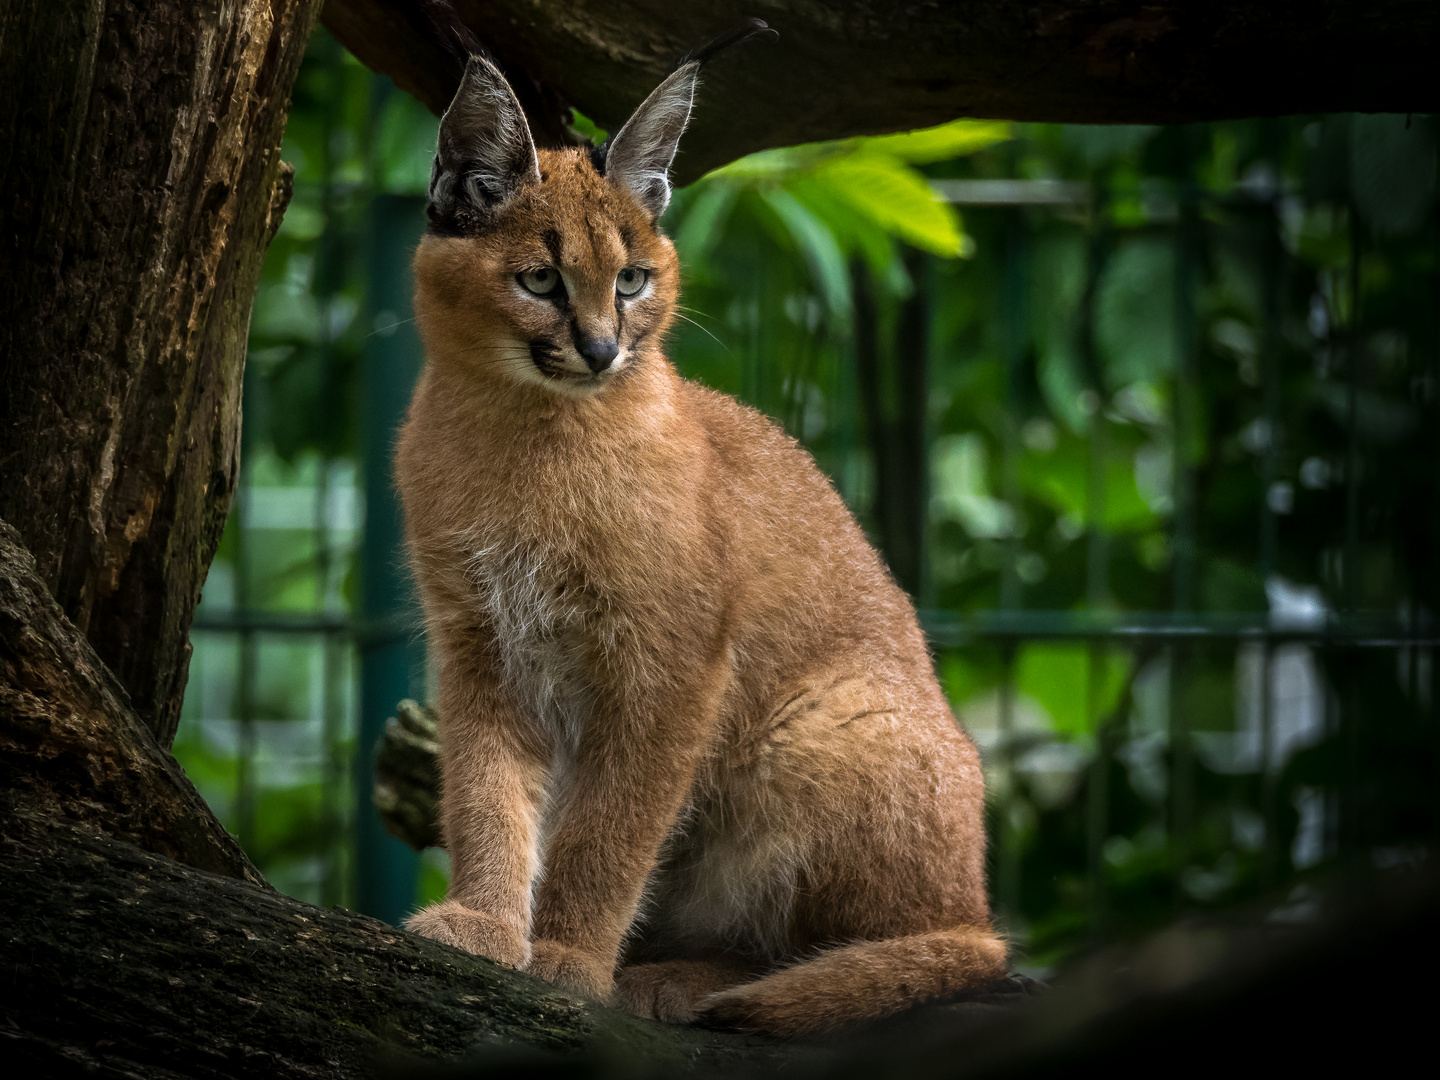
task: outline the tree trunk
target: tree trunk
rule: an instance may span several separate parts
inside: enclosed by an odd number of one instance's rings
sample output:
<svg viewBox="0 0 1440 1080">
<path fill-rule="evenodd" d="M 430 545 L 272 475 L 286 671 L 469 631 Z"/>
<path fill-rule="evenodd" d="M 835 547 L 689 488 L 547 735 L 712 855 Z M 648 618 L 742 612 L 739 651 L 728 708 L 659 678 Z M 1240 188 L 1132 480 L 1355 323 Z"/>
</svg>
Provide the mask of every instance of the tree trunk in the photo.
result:
<svg viewBox="0 0 1440 1080">
<path fill-rule="evenodd" d="M 188 666 L 188 627 L 226 518 L 237 469 L 241 385 L 250 308 L 264 252 L 288 200 L 290 171 L 279 154 L 291 87 L 320 0 L 90 0 L 81 4 L 9 0 L 0 13 L 0 329 L 0 515 L 20 532 L 52 594 L 127 691 L 136 711 L 163 746 L 174 737 Z"/>
<path fill-rule="evenodd" d="M 740 15 L 763 17 L 780 35 L 778 40 L 752 42 L 719 57 L 708 69 L 675 171 L 682 184 L 738 156 L 766 147 L 917 128 L 961 117 L 1091 123 L 1167 123 L 1328 111 L 1433 112 L 1440 108 L 1440 82 L 1429 72 L 1440 49 L 1440 6 L 1429 0 L 1340 0 L 1324 4 L 1287 0 L 1047 0 L 1021 4 L 1000 0 L 937 3 L 914 0 L 841 0 L 826 4 L 765 0 L 739 6 L 726 0 L 629 0 L 623 6 L 604 0 L 456 0 L 455 9 L 518 84 L 544 85 L 546 106 L 570 103 L 613 132 L 682 55 L 735 24 Z M 325 0 L 324 23 L 362 60 L 440 113 L 458 84 L 458 70 L 419 0 Z M 562 118 L 533 112 L 534 95 L 525 104 L 537 129 L 552 132 Z"/>
<path fill-rule="evenodd" d="M 126 694 L 50 596 L 14 530 L 0 520 L 0 806 L 6 813 L 35 812 L 81 822 L 94 833 L 124 840 L 200 868 L 264 885 L 263 878 L 215 818 L 179 767 L 131 708 Z"/>
</svg>

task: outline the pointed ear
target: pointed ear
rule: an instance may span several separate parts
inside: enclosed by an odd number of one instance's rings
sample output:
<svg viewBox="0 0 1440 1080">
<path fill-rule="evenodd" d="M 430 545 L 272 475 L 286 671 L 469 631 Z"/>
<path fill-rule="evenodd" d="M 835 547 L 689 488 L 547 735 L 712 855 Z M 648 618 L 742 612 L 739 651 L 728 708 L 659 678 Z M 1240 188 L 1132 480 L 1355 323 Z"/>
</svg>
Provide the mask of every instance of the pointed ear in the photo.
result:
<svg viewBox="0 0 1440 1080">
<path fill-rule="evenodd" d="M 433 231 L 455 235 L 476 230 L 525 183 L 540 182 L 538 161 L 528 124 L 516 96 L 500 71 L 489 61 L 479 56 L 470 57 L 459 89 L 441 121 L 430 186 L 428 213 Z"/>
<path fill-rule="evenodd" d="M 671 190 L 668 171 L 676 153 L 679 140 L 688 122 L 701 63 L 697 59 L 683 64 L 652 93 L 624 125 L 606 149 L 604 171 L 608 179 L 633 197 L 653 220 L 657 219 L 669 204 Z"/>
</svg>

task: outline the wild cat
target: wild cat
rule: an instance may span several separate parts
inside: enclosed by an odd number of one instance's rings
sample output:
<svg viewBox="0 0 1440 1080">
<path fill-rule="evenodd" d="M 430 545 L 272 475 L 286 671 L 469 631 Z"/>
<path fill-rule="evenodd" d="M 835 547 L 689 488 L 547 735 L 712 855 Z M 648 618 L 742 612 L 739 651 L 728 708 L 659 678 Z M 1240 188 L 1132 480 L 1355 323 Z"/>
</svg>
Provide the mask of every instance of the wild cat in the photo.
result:
<svg viewBox="0 0 1440 1080">
<path fill-rule="evenodd" d="M 411 555 L 438 670 L 443 773 L 442 828 L 454 865 L 449 897 L 412 917 L 410 929 L 645 1015 L 784 1035 L 820 1031 L 1004 976 L 1007 955 L 987 910 L 980 760 L 941 692 L 913 608 L 809 454 L 761 413 L 680 377 L 663 352 L 680 285 L 676 252 L 656 224 L 670 197 L 668 171 L 690 114 L 701 60 L 682 62 L 602 149 L 536 150 L 516 96 L 494 65 L 476 55 L 442 123 L 430 192 L 430 228 L 415 254 L 415 306 L 427 360 L 400 442 L 396 467 Z"/>
</svg>

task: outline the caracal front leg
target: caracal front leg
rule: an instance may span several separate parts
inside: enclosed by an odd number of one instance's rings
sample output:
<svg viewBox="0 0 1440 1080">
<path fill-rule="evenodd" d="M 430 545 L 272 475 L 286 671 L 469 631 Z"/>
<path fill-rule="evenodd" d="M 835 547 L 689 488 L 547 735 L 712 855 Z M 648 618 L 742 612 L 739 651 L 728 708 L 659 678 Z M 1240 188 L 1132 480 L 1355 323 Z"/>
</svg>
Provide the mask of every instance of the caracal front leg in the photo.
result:
<svg viewBox="0 0 1440 1080">
<path fill-rule="evenodd" d="M 544 765 L 539 748 L 502 689 L 496 667 L 482 642 L 446 641 L 439 648 L 439 708 L 442 776 L 441 825 L 452 865 L 448 898 L 419 912 L 407 922 L 407 929 L 513 967 L 524 967 L 530 959 L 531 885 L 538 868 L 538 816 L 543 797 Z"/>
<path fill-rule="evenodd" d="M 675 825 L 691 787 L 699 760 L 714 730 L 720 697 L 719 673 L 711 669 L 686 688 L 646 699 L 642 693 L 616 694 L 612 703 L 598 708 L 582 736 L 571 783 L 546 850 L 544 874 L 536 897 L 532 959 L 527 970 L 543 979 L 601 1001 L 610 996 L 620 945 L 635 917 L 645 884 L 664 840 Z"/>
</svg>

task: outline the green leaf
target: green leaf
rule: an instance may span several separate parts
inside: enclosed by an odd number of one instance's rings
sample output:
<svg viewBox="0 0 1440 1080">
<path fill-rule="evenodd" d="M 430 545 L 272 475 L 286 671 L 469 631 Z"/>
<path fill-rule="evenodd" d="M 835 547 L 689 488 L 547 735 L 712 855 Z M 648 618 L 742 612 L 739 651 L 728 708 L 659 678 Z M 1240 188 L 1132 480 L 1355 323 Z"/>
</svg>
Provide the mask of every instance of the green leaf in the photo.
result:
<svg viewBox="0 0 1440 1080">
<path fill-rule="evenodd" d="M 899 134 L 866 138 L 856 141 L 864 152 L 882 154 L 911 163 L 919 164 L 950 160 L 967 155 L 1012 138 L 1011 123 L 1003 121 L 956 120 L 939 126 Z"/>
<path fill-rule="evenodd" d="M 1104 364 L 1108 383 L 1112 390 L 1138 381 L 1166 378 L 1174 369 L 1177 344 L 1175 329 L 1175 269 L 1174 244 L 1166 237 L 1138 236 L 1122 241 L 1107 266 L 1100 285 L 1095 314 L 1095 336 Z"/>
<path fill-rule="evenodd" d="M 1107 717 L 1118 705 L 1133 663 L 1132 653 L 1109 650 L 1094 652 L 1086 645 L 1039 643 L 1023 646 L 1016 667 L 1016 686 L 1018 691 L 1033 698 L 1049 715 L 1053 731 L 1071 737 L 1092 733 L 1094 723 Z"/>
<path fill-rule="evenodd" d="M 830 161 L 817 170 L 815 179 L 831 188 L 836 196 L 886 230 L 915 246 L 939 255 L 952 257 L 960 254 L 963 236 L 959 216 L 954 209 L 938 197 L 922 174 L 895 158 L 873 153 L 856 153 Z"/>
<path fill-rule="evenodd" d="M 675 245 L 683 265 L 696 266 L 702 265 L 713 246 L 721 237 L 725 220 L 739 191 L 736 186 L 720 183 L 699 184 L 699 189 L 683 208 L 683 217 L 673 232 Z"/>
<path fill-rule="evenodd" d="M 596 146 L 603 144 L 607 139 L 609 135 L 608 131 L 599 127 L 590 119 L 572 106 L 570 127 L 578 134 L 588 139 Z"/>
<path fill-rule="evenodd" d="M 710 172 L 705 179 L 723 178 L 732 181 L 782 181 L 795 174 L 812 170 L 831 158 L 851 152 L 844 143 L 829 142 L 777 148 L 755 152 Z"/>
<path fill-rule="evenodd" d="M 1086 518 L 1090 493 L 1091 448 L 1087 440 L 1063 433 L 1058 446 L 1046 455 L 1027 454 L 1022 463 L 1022 486 L 1031 496 L 1060 513 L 1082 520 Z M 1155 527 L 1160 518 L 1142 495 L 1136 483 L 1134 455 L 1122 443 L 1126 431 L 1118 425 L 1110 424 L 1107 434 L 1110 451 L 1104 464 L 1101 496 L 1103 503 L 1099 526 L 1109 533 L 1136 532 Z"/>
<path fill-rule="evenodd" d="M 796 178 L 785 185 L 786 189 L 808 208 L 833 232 L 840 247 L 848 257 L 858 253 L 868 262 L 873 278 L 896 295 L 909 295 L 909 279 L 904 270 L 891 234 L 868 217 L 858 214 L 848 202 L 837 196 L 834 187 L 809 175 Z"/>
<path fill-rule="evenodd" d="M 790 193 L 782 188 L 762 192 L 762 198 L 784 225 L 809 266 L 816 285 L 832 312 L 840 315 L 849 314 L 851 296 L 846 261 L 832 231 Z"/>
<path fill-rule="evenodd" d="M 978 433 L 968 432 L 963 434 L 947 435 L 935 440 L 932 451 L 932 515 L 956 519 L 972 538 L 1001 538 L 1018 534 L 1019 524 L 1013 506 L 990 493 L 987 480 L 988 463 L 985 441 Z"/>
</svg>

